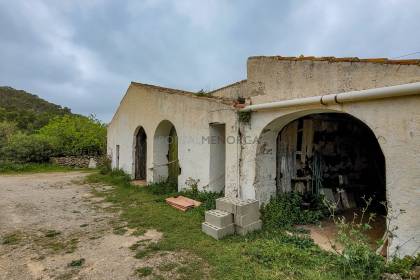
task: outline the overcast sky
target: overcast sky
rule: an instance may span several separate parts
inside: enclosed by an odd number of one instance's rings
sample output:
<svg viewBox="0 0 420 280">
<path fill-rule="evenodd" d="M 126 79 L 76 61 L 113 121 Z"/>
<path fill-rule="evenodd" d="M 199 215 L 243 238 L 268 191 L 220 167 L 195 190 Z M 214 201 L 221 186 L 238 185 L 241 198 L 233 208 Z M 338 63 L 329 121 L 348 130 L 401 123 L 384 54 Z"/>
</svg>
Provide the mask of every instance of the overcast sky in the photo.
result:
<svg viewBox="0 0 420 280">
<path fill-rule="evenodd" d="M 420 51 L 420 0 L 351 0 L 264 1 L 252 0 L 134 0 L 130 1 L 82 0 L 39 1 L 35 0 L 0 0 L 0 85 L 6 85 L 32 92 L 49 101 L 71 108 L 73 112 L 85 114 L 95 113 L 102 121 L 109 121 L 131 81 L 136 81 L 194 91 L 202 89 L 209 90 L 246 78 L 246 60 L 248 56 L 261 55 L 296 56 L 300 55 L 378 57 L 395 57 Z M 420 58 L 419 53 L 404 58 Z"/>
</svg>

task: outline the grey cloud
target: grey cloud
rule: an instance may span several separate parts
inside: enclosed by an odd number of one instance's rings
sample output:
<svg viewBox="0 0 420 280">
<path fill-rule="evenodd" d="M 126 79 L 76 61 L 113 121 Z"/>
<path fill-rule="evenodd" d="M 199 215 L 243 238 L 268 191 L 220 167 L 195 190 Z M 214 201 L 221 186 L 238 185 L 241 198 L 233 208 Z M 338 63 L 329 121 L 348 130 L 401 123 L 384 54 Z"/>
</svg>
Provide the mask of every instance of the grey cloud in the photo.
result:
<svg viewBox="0 0 420 280">
<path fill-rule="evenodd" d="M 85 114 L 94 113 L 105 121 L 109 121 L 128 85 L 131 80 L 190 90 L 213 89 L 246 77 L 246 57 L 253 55 L 313 55 L 379 57 L 393 57 L 420 50 L 420 40 L 417 34 L 420 29 L 420 4 L 417 0 L 346 1 L 309 0 L 305 1 L 207 0 L 166 0 L 122 1 L 100 0 L 86 1 L 18 0 L 12 1 L 0 0 L 0 84 L 12 86 L 30 91 L 56 103 L 72 108 L 76 112 Z"/>
</svg>

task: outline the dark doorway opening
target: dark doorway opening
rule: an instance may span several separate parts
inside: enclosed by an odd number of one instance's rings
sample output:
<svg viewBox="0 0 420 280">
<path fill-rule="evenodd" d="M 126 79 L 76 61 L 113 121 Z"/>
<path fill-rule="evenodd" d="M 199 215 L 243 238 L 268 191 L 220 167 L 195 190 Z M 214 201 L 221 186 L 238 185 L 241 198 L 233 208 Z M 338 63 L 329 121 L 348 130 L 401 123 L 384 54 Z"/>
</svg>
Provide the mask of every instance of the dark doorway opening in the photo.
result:
<svg viewBox="0 0 420 280">
<path fill-rule="evenodd" d="M 364 207 L 363 197 L 367 199 L 372 198 L 371 210 L 381 214 L 386 214 L 386 208 L 382 203 L 386 202 L 385 177 L 385 159 L 376 137 L 367 125 L 352 116 L 342 113 L 322 113 L 308 115 L 293 121 L 284 127 L 279 133 L 277 139 L 276 170 L 276 184 L 278 193 L 294 191 L 304 194 L 322 194 L 330 200 L 334 200 L 342 210 L 353 209 Z"/>
<path fill-rule="evenodd" d="M 169 133 L 169 137 L 168 142 L 169 142 L 168 155 L 168 182 L 178 185 L 178 177 L 180 173 L 180 170 L 178 158 L 178 139 L 176 130 L 174 126 L 173 125 Z"/>
<path fill-rule="evenodd" d="M 136 135 L 135 156 L 135 179 L 140 180 L 146 180 L 147 158 L 147 137 L 143 127 L 140 127 Z"/>
</svg>

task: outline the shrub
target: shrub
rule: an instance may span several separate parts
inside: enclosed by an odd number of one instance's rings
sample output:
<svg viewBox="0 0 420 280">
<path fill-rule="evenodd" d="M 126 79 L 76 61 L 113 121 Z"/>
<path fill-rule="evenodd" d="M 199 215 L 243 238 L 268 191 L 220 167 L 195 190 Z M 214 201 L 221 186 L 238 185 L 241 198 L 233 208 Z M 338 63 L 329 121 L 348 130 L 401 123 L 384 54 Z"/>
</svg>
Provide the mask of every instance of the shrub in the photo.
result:
<svg viewBox="0 0 420 280">
<path fill-rule="evenodd" d="M 261 209 L 264 227 L 274 229 L 290 227 L 297 224 L 307 224 L 316 223 L 325 216 L 322 208 L 316 204 L 313 205 L 313 209 L 302 209 L 303 198 L 301 194 L 291 192 L 289 193 L 281 194 L 274 197 Z"/>
<path fill-rule="evenodd" d="M 51 141 L 51 139 L 46 136 L 34 134 L 28 135 L 19 132 L 19 133 L 12 135 L 9 140 L 5 147 L 2 149 L 1 153 L 5 159 L 16 162 L 43 162 L 48 161 L 49 157 L 54 154 L 54 150 Z"/>
<path fill-rule="evenodd" d="M 177 193 L 178 190 L 177 185 L 177 184 L 170 182 L 167 181 L 163 182 L 158 182 L 147 185 L 146 189 L 153 194 L 158 195 L 165 195 Z"/>
<path fill-rule="evenodd" d="M 217 192 L 201 191 L 197 191 L 195 192 L 191 190 L 186 190 L 179 193 L 182 195 L 198 201 L 202 202 L 202 208 L 203 206 L 205 210 L 215 209 L 216 207 L 216 199 L 223 196 L 223 192 Z"/>
<path fill-rule="evenodd" d="M 109 174 L 112 172 L 112 165 L 110 157 L 104 156 L 99 160 L 98 165 L 98 166 L 100 174 L 104 175 Z"/>
<path fill-rule="evenodd" d="M 385 259 L 379 255 L 371 248 L 367 238 L 366 231 L 371 228 L 370 224 L 374 220 L 375 214 L 371 213 L 366 222 L 364 217 L 372 202 L 371 198 L 367 200 L 362 196 L 366 206 L 362 210 L 360 216 L 355 213 L 352 221 L 347 222 L 344 217 L 337 218 L 335 215 L 336 204 L 326 201 L 325 202 L 331 212 L 331 216 L 338 229 L 337 240 L 343 247 L 342 251 L 337 250 L 338 255 L 337 259 L 337 263 L 341 268 L 341 273 L 343 277 L 350 277 L 356 279 L 379 279 L 385 268 Z"/>
<path fill-rule="evenodd" d="M 244 123 L 249 123 L 251 119 L 251 112 L 247 112 L 239 111 L 238 114 L 238 118 L 239 122 Z"/>
<path fill-rule="evenodd" d="M 405 257 L 401 259 L 396 258 L 394 259 L 386 265 L 385 270 L 388 273 L 395 273 L 400 275 L 404 278 L 408 278 L 410 279 L 412 275 L 411 274 L 413 270 L 414 270 L 416 266 L 420 266 L 420 255 L 419 253 L 416 257 L 408 256 Z"/>
<path fill-rule="evenodd" d="M 3 121 L 1 122 L 0 123 L 0 149 L 6 145 L 10 139 L 12 135 L 16 133 L 17 129 L 17 128 L 16 124 L 12 122 Z"/>
<path fill-rule="evenodd" d="M 208 210 L 216 208 L 216 199 L 223 196 L 223 191 L 221 192 L 212 192 L 204 190 L 205 191 L 199 191 L 198 187 L 200 180 L 189 177 L 184 184 L 188 187 L 179 193 L 182 195 L 198 201 L 202 202 L 202 204 L 200 208 L 204 210 Z"/>
<path fill-rule="evenodd" d="M 105 154 L 106 146 L 106 126 L 92 116 L 89 118 L 81 116 L 74 116 L 66 115 L 64 116 L 55 118 L 39 130 L 39 135 L 40 135 L 50 138 L 53 144 L 55 153 L 57 155 L 63 155 L 65 156 L 70 155 L 74 156 L 83 155 L 100 155 Z"/>
</svg>

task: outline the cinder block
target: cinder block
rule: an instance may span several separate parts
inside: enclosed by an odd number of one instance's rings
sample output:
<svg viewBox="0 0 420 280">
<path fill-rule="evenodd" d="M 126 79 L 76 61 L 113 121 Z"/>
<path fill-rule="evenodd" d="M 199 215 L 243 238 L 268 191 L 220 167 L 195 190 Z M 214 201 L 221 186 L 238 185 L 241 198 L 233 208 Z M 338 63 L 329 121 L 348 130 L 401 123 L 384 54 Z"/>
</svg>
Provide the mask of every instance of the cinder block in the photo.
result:
<svg viewBox="0 0 420 280">
<path fill-rule="evenodd" d="M 219 210 L 225 211 L 233 214 L 236 215 L 244 216 L 253 212 L 258 211 L 259 211 L 259 204 L 257 200 L 250 199 L 246 200 L 242 200 L 237 198 L 224 197 L 216 200 L 216 209 Z"/>
<path fill-rule="evenodd" d="M 217 210 L 210 210 L 205 212 L 205 222 L 206 222 L 214 226 L 221 228 L 231 225 L 233 222 L 233 214 L 229 213 L 225 211 Z"/>
<path fill-rule="evenodd" d="M 258 221 L 260 218 L 260 211 L 258 210 L 254 211 L 252 211 L 252 212 L 246 215 L 241 216 L 239 215 L 235 215 L 234 218 L 234 223 L 239 226 L 244 227 L 248 225 Z"/>
<path fill-rule="evenodd" d="M 255 222 L 243 227 L 235 225 L 235 230 L 237 234 L 242 235 L 246 235 L 246 234 L 254 231 L 259 230 L 262 228 L 262 222 L 263 221 L 259 220 Z"/>
<path fill-rule="evenodd" d="M 225 197 L 220 198 L 216 199 L 216 209 L 219 210 L 234 214 L 236 211 L 236 207 L 235 202 L 233 198 Z"/>
<path fill-rule="evenodd" d="M 244 200 L 237 203 L 236 204 L 236 210 L 235 214 L 239 216 L 244 216 L 256 213 L 257 212 L 259 212 L 259 204 L 257 200 Z"/>
<path fill-rule="evenodd" d="M 206 222 L 203 222 L 202 225 L 202 231 L 208 235 L 218 240 L 228 235 L 230 235 L 234 234 L 235 230 L 234 224 L 231 224 L 223 228 L 217 227 Z"/>
</svg>

